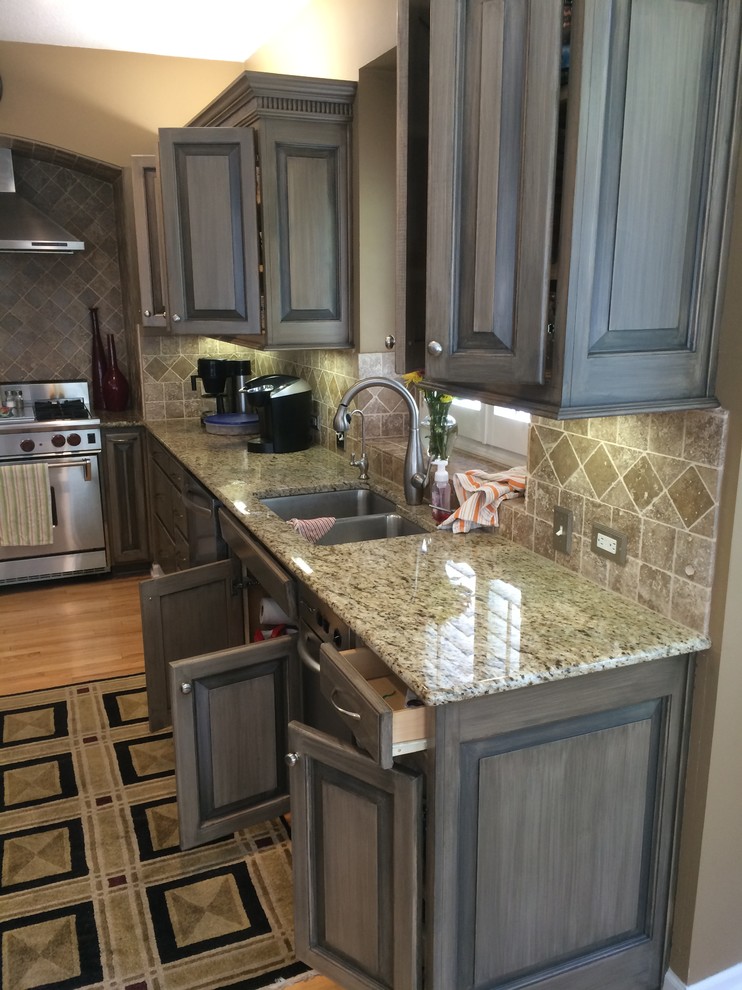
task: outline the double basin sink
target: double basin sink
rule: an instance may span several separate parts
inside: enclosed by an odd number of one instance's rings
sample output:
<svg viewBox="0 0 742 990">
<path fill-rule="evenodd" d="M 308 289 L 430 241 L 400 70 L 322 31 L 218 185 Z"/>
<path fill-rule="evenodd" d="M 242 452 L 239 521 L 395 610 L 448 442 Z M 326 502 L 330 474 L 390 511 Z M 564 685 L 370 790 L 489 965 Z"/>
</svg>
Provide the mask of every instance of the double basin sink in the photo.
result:
<svg viewBox="0 0 742 990">
<path fill-rule="evenodd" d="M 260 502 L 284 520 L 299 519 L 306 520 L 324 517 L 335 517 L 335 522 L 331 529 L 320 539 L 316 541 L 318 545 L 333 545 L 391 538 L 427 532 L 424 528 L 398 514 L 395 503 L 375 492 L 358 488 L 262 498 Z"/>
</svg>

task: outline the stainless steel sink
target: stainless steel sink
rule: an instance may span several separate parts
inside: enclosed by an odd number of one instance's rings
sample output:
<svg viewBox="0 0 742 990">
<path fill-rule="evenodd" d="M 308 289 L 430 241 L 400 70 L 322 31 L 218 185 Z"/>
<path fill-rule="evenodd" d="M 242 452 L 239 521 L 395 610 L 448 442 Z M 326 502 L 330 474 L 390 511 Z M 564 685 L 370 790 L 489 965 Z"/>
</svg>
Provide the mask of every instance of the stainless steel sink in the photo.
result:
<svg viewBox="0 0 742 990">
<path fill-rule="evenodd" d="M 328 546 L 349 543 L 385 539 L 424 533 L 425 529 L 417 524 L 393 512 L 379 514 L 335 519 L 335 523 L 328 533 L 318 541 L 318 545 Z"/>
<path fill-rule="evenodd" d="M 293 495 L 269 497 L 259 500 L 284 520 L 295 519 L 311 519 L 330 516 L 340 520 L 349 517 L 369 516 L 386 513 L 393 513 L 396 507 L 394 502 L 374 492 L 364 489 L 346 489 Z"/>
</svg>

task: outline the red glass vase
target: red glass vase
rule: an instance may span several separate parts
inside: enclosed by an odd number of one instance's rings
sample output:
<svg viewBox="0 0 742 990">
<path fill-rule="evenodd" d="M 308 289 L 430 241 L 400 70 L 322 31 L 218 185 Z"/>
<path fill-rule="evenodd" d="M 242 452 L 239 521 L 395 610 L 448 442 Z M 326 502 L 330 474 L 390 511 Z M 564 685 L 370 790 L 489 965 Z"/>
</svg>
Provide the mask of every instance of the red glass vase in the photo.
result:
<svg viewBox="0 0 742 990">
<path fill-rule="evenodd" d="M 108 364 L 102 387 L 105 409 L 109 411 L 121 411 L 127 407 L 129 396 L 129 383 L 117 363 L 115 340 L 113 334 L 108 334 Z"/>
<path fill-rule="evenodd" d="M 100 331 L 97 307 L 91 307 L 90 311 L 92 331 L 92 369 L 91 380 L 93 409 L 100 410 L 105 409 L 105 403 L 103 393 L 103 382 L 107 368 L 107 363 Z"/>
</svg>

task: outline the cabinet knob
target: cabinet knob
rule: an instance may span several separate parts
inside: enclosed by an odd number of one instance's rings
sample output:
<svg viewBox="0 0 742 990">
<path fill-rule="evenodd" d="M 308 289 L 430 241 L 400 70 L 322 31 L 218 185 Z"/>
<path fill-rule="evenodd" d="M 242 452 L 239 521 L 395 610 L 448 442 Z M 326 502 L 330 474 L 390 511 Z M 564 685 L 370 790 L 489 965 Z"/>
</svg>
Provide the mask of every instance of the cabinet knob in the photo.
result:
<svg viewBox="0 0 742 990">
<path fill-rule="evenodd" d="M 152 311 L 148 309 L 145 309 L 143 315 L 148 318 L 152 316 Z"/>
<path fill-rule="evenodd" d="M 172 316 L 172 321 L 175 322 L 180 322 L 181 318 L 176 312 Z"/>
<path fill-rule="evenodd" d="M 296 753 L 287 753 L 285 756 L 285 762 L 287 766 L 292 767 L 296 766 L 299 761 L 299 755 Z"/>
<path fill-rule="evenodd" d="M 441 355 L 443 351 L 443 347 L 441 343 L 437 341 L 433 340 L 428 343 L 427 347 L 428 353 L 432 356 L 437 356 Z"/>
<path fill-rule="evenodd" d="M 395 336 L 390 334 L 386 336 L 384 341 L 386 350 L 393 350 L 396 344 L 396 340 Z"/>
<path fill-rule="evenodd" d="M 192 690 L 192 686 L 190 682 L 183 682 L 180 686 L 181 693 L 185 695 L 189 694 Z"/>
</svg>

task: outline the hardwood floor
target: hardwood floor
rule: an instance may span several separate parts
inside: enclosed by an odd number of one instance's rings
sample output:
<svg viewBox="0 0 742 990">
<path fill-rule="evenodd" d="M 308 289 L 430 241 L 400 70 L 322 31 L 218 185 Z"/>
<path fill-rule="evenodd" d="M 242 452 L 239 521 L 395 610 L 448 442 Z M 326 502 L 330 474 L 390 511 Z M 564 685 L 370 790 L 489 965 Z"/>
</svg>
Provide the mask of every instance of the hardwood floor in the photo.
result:
<svg viewBox="0 0 742 990">
<path fill-rule="evenodd" d="M 98 679 L 142 672 L 143 666 L 139 595 L 139 584 L 147 575 L 129 577 L 51 582 L 0 590 L 0 696 Z M 343 990 L 339 986 L 321 975 L 298 985 L 301 990 Z"/>
<path fill-rule="evenodd" d="M 78 579 L 3 589 L 0 593 L 0 696 L 95 679 L 142 672 L 143 661 L 138 587 L 143 575 L 98 580 Z"/>
</svg>

